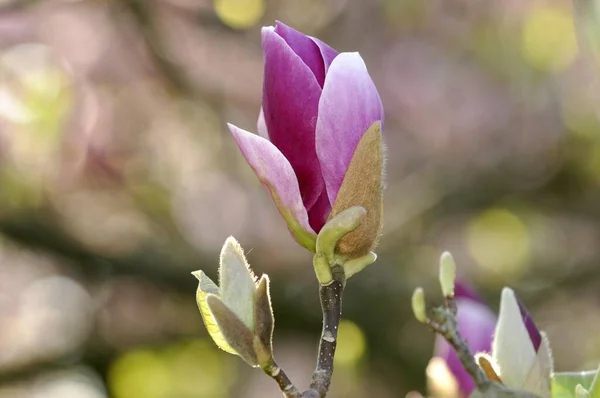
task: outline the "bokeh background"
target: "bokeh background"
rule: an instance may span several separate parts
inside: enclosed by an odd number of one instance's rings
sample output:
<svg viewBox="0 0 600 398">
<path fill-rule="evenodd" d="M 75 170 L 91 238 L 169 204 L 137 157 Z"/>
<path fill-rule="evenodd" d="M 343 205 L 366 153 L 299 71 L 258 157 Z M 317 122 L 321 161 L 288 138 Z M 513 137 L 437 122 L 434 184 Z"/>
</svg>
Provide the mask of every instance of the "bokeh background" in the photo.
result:
<svg viewBox="0 0 600 398">
<path fill-rule="evenodd" d="M 260 27 L 279 20 L 326 41 L 341 51 L 360 51 L 385 103 L 388 156 L 384 230 L 377 263 L 348 281 L 331 397 L 403 397 L 410 391 L 426 392 L 425 368 L 431 356 L 433 335 L 413 319 L 409 305 L 412 289 L 422 284 L 432 302 L 439 298 L 436 273 L 440 252 L 450 249 L 458 263 L 461 278 L 476 288 L 496 311 L 501 286 L 512 285 L 551 339 L 557 370 L 579 370 L 597 367 L 600 349 L 600 1 L 560 0 L 303 0 L 0 0 L 0 398 L 96 398 L 279 397 L 275 383 L 234 356 L 219 352 L 205 332 L 195 302 L 196 281 L 189 273 L 197 268 L 216 278 L 218 252 L 226 237 L 233 234 L 245 248 L 255 272 L 270 274 L 276 319 L 275 352 L 279 362 L 299 387 L 305 389 L 314 365 L 321 318 L 310 253 L 296 246 L 270 200 L 224 128 L 227 120 L 254 132 L 261 99 L 262 69 Z"/>
</svg>

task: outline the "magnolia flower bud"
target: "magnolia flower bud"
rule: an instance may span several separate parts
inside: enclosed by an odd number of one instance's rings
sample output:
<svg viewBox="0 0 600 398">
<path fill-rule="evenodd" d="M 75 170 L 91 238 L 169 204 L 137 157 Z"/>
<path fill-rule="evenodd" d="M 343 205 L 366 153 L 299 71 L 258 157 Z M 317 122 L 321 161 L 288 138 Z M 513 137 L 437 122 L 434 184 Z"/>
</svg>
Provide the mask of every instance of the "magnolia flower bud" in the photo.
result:
<svg viewBox="0 0 600 398">
<path fill-rule="evenodd" d="M 225 351 L 239 356 L 250 365 L 263 367 L 269 364 L 272 358 L 272 346 L 271 342 L 274 325 L 274 321 L 269 293 L 269 280 L 267 275 L 263 275 L 258 282 L 250 269 L 241 247 L 233 237 L 229 237 L 226 241 L 221 252 L 219 271 L 220 286 L 218 286 L 201 271 L 192 272 L 199 280 L 196 298 L 204 322 L 210 335 L 217 346 Z"/>
<path fill-rule="evenodd" d="M 339 53 L 320 40 L 303 34 L 279 22 L 273 27 L 263 27 L 262 38 L 264 58 L 263 105 L 259 115 L 257 128 L 260 135 L 255 135 L 230 124 L 229 128 L 240 150 L 261 181 L 268 189 L 294 238 L 303 246 L 314 252 L 317 235 L 327 221 L 342 211 L 354 206 L 362 206 L 367 212 L 366 221 L 353 233 L 339 241 L 339 252 L 352 259 L 368 254 L 377 241 L 381 224 L 381 185 L 384 156 L 382 143 L 383 109 L 379 95 L 359 53 Z"/>
</svg>

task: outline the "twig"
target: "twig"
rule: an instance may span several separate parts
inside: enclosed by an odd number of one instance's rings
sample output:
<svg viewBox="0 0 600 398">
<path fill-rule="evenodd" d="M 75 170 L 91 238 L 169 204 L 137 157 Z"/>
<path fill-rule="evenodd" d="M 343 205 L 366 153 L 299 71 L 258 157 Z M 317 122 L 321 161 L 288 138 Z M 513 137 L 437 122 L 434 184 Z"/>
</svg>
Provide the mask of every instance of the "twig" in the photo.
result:
<svg viewBox="0 0 600 398">
<path fill-rule="evenodd" d="M 309 389 L 300 394 L 283 370 L 274 362 L 263 370 L 276 381 L 284 395 L 284 396 L 294 398 L 321 398 L 325 397 L 329 389 L 334 369 L 334 358 L 337 345 L 337 337 L 341 318 L 342 302 L 342 297 L 345 284 L 344 275 L 340 267 L 334 267 L 334 279 L 329 285 L 320 285 L 319 292 L 323 318 L 322 332 L 320 341 L 316 368 L 312 376 Z"/>
<path fill-rule="evenodd" d="M 302 396 L 307 398 L 312 397 L 325 397 L 328 391 L 333 373 L 334 367 L 334 358 L 337 345 L 337 339 L 339 326 L 341 318 L 342 304 L 342 297 L 345 284 L 343 273 L 334 268 L 334 280 L 328 285 L 324 286 L 320 286 L 319 293 L 323 317 L 323 325 L 318 354 L 317 365 L 311 380 L 310 389 L 304 392 Z"/>
<path fill-rule="evenodd" d="M 469 347 L 458 331 L 456 315 L 457 311 L 455 302 L 453 298 L 447 298 L 445 306 L 433 308 L 431 312 L 434 319 L 427 318 L 427 325 L 435 332 L 444 337 L 457 353 L 463 366 L 471 376 L 475 382 L 478 388 L 482 388 L 489 381 L 482 370 L 475 361 L 474 356 Z"/>
<path fill-rule="evenodd" d="M 273 361 L 273 362 L 263 369 L 266 374 L 273 378 L 286 398 L 299 398 L 302 396 L 286 374 L 282 368 L 280 367 Z"/>
</svg>

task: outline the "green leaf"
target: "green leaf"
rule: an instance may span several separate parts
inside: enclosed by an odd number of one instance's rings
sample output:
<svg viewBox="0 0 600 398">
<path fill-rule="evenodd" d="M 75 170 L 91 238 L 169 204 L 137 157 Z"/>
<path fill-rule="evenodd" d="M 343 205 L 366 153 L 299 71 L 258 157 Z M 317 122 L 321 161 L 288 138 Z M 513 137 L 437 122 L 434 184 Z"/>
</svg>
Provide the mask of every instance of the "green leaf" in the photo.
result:
<svg viewBox="0 0 600 398">
<path fill-rule="evenodd" d="M 234 238 L 230 236 L 226 241 L 221 251 L 219 273 L 220 279 L 219 283 L 221 293 L 220 297 L 224 304 L 252 331 L 254 327 L 254 308 L 256 292 L 256 278 L 250 269 L 243 252 L 242 248 Z"/>
<path fill-rule="evenodd" d="M 589 389 L 589 398 L 600 398 L 600 366 L 596 372 L 596 375 Z"/>
<path fill-rule="evenodd" d="M 576 388 L 575 389 L 575 398 L 589 398 L 589 393 L 581 384 L 577 384 Z"/>
<path fill-rule="evenodd" d="M 210 294 L 219 295 L 219 290 L 212 280 L 205 275 L 203 271 L 197 271 L 192 273 L 199 281 L 199 285 L 196 294 L 196 299 L 198 307 L 202 316 L 203 321 L 209 334 L 217 346 L 221 349 L 231 354 L 238 355 L 238 354 L 227 342 L 221 332 L 207 304 L 207 295 Z"/>
<path fill-rule="evenodd" d="M 590 392 L 590 397 L 596 398 L 599 396 L 597 391 L 595 393 L 591 390 L 597 390 L 598 390 L 597 383 L 594 382 L 598 374 L 598 370 L 591 370 L 593 371 L 571 372 L 559 372 L 555 373 L 552 382 L 552 398 L 575 398 L 575 390 L 578 384 Z M 595 385 L 592 387 L 593 382 Z"/>
</svg>

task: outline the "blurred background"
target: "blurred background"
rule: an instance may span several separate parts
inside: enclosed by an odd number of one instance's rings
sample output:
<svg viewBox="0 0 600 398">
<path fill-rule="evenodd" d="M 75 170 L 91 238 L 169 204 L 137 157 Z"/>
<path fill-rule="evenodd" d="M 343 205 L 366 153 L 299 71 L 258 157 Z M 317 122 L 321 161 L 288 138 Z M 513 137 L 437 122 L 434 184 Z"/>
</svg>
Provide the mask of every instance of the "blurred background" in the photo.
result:
<svg viewBox="0 0 600 398">
<path fill-rule="evenodd" d="M 385 103 L 388 156 L 384 231 L 376 263 L 348 281 L 331 397 L 403 397 L 410 391 L 426 392 L 425 368 L 431 356 L 434 336 L 414 320 L 409 306 L 412 289 L 422 284 L 433 303 L 437 290 L 437 262 L 441 251 L 450 250 L 458 262 L 460 277 L 477 289 L 496 312 L 501 286 L 512 285 L 551 340 L 557 371 L 597 368 L 600 347 L 600 1 L 536 0 L 353 0 L 0 0 L 0 398 L 95 398 L 280 397 L 274 382 L 236 357 L 220 352 L 207 335 L 195 304 L 196 279 L 189 273 L 200 268 L 216 280 L 217 255 L 226 237 L 233 234 L 245 248 L 256 274 L 270 274 L 276 322 L 274 354 L 296 384 L 304 389 L 314 367 L 321 317 L 310 253 L 295 244 L 270 200 L 224 127 L 227 120 L 254 132 L 261 100 L 262 64 L 259 28 L 278 20 L 322 39 L 341 51 L 360 51 Z"/>
</svg>

